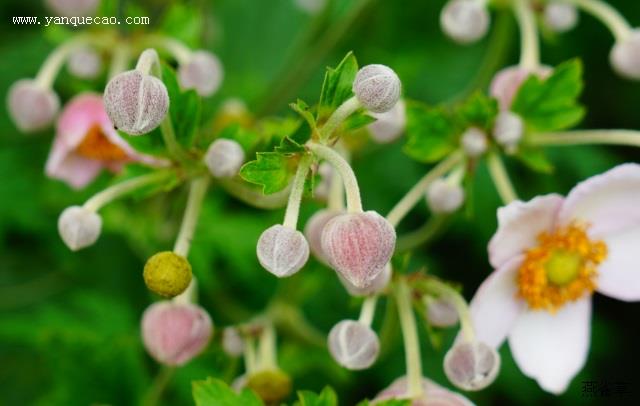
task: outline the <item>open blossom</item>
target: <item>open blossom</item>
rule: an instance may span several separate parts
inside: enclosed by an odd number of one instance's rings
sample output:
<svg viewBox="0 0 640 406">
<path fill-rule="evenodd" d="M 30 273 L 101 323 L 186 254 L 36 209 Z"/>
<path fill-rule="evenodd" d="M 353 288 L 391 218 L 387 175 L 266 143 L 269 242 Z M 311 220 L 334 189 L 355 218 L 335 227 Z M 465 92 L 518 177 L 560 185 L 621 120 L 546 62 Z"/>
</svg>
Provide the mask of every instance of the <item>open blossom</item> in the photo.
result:
<svg viewBox="0 0 640 406">
<path fill-rule="evenodd" d="M 49 177 L 59 179 L 64 181 L 74 188 L 82 188 L 92 181 L 103 168 L 113 171 L 118 171 L 128 162 L 136 161 L 152 165 L 160 165 L 162 161 L 135 152 L 118 134 L 114 128 L 105 111 L 102 98 L 99 94 L 91 93 L 84 93 L 77 96 L 67 104 L 59 118 L 57 125 L 56 136 L 46 164 L 46 173 Z"/>
<path fill-rule="evenodd" d="M 499 71 L 494 77 L 490 85 L 490 94 L 497 99 L 500 109 L 505 110 L 509 110 L 522 84 L 532 73 L 542 79 L 546 79 L 551 74 L 552 70 L 549 66 L 541 66 L 534 72 L 519 66 L 510 66 Z"/>
<path fill-rule="evenodd" d="M 427 378 L 422 378 L 422 382 L 423 396 L 412 401 L 411 406 L 471 406 L 474 404 L 463 396 L 455 392 L 451 391 L 431 380 Z M 373 400 L 371 404 L 375 405 L 381 402 L 393 399 L 407 399 L 406 395 L 408 387 L 408 382 L 406 377 L 400 377 L 394 381 L 391 385 L 379 393 Z"/>
<path fill-rule="evenodd" d="M 527 202 L 514 202 L 498 211 L 498 229 L 489 244 L 490 261 L 495 270 L 481 285 L 471 303 L 471 314 L 478 338 L 497 349 L 507 337 L 516 363 L 524 374 L 536 380 L 544 390 L 558 394 L 564 392 L 572 379 L 585 364 L 590 338 L 591 298 L 594 291 L 625 301 L 640 301 L 640 274 L 637 269 L 636 253 L 640 236 L 640 164 L 625 164 L 580 183 L 565 197 L 554 194 L 539 197 Z"/>
</svg>

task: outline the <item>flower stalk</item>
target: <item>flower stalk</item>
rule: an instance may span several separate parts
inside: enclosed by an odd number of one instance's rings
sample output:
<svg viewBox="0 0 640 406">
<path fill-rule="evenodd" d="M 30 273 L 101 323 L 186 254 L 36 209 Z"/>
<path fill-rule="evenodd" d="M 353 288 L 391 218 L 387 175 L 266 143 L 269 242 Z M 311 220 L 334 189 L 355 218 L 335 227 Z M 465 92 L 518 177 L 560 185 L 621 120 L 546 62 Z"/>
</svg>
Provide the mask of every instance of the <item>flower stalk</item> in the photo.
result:
<svg viewBox="0 0 640 406">
<path fill-rule="evenodd" d="M 403 335 L 408 384 L 407 396 L 411 398 L 416 398 L 423 396 L 422 379 L 422 370 L 420 349 L 416 323 L 411 304 L 411 291 L 406 281 L 402 278 L 398 278 L 395 288 L 395 294 L 402 333 Z"/>
<path fill-rule="evenodd" d="M 611 32 L 617 42 L 624 41 L 631 33 L 632 29 L 624 17 L 613 7 L 604 1 L 596 0 L 560 0 L 560 1 L 577 6 L 601 21 Z"/>
<path fill-rule="evenodd" d="M 497 153 L 493 152 L 488 155 L 487 162 L 491 177 L 500 197 L 505 204 L 508 204 L 518 199 L 517 195 L 502 160 Z"/>
<path fill-rule="evenodd" d="M 378 298 L 375 294 L 374 296 L 370 296 L 365 299 L 362 304 L 360 315 L 358 321 L 363 324 L 367 326 L 371 326 L 373 319 L 375 315 L 375 311 Z"/>
<path fill-rule="evenodd" d="M 284 226 L 295 230 L 297 227 L 297 223 L 299 215 L 300 206 L 304 190 L 305 181 L 312 162 L 312 156 L 306 155 L 301 158 L 293 181 L 291 190 L 283 223 Z"/>
<path fill-rule="evenodd" d="M 598 144 L 619 145 L 640 147 L 640 131 L 619 129 L 610 129 L 605 130 L 580 130 L 561 132 L 535 133 L 528 141 L 531 145 L 548 146 L 562 146 L 583 145 Z"/>
<path fill-rule="evenodd" d="M 143 187 L 166 180 L 173 172 L 166 170 L 161 170 L 145 175 L 130 179 L 107 188 L 96 194 L 84 203 L 83 207 L 91 211 L 96 212 L 109 203 L 125 195 Z"/>
<path fill-rule="evenodd" d="M 320 139 L 322 142 L 326 142 L 340 125 L 352 114 L 359 109 L 362 105 L 358 99 L 354 95 L 341 104 L 331 115 L 323 126 L 319 129 Z"/>
<path fill-rule="evenodd" d="M 540 64 L 540 56 L 538 35 L 535 18 L 530 0 L 513 0 L 514 13 L 520 29 L 521 46 L 520 61 L 520 67 L 530 71 L 536 71 Z"/>
</svg>

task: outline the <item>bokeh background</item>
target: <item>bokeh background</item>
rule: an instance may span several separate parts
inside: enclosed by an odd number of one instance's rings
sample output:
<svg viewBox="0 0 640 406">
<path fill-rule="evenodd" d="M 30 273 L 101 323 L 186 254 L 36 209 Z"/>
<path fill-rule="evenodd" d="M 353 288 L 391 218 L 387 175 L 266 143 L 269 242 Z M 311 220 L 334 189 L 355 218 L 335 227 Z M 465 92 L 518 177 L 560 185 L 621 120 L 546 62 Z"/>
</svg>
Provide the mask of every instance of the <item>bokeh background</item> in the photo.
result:
<svg viewBox="0 0 640 406">
<path fill-rule="evenodd" d="M 64 207 L 81 202 L 109 183 L 109 175 L 104 174 L 86 190 L 76 191 L 44 176 L 43 169 L 54 131 L 30 135 L 19 134 L 2 105 L 0 121 L 0 405 L 77 405 L 100 404 L 128 405 L 145 403 L 160 369 L 145 353 L 139 337 L 139 317 L 153 299 L 142 281 L 142 267 L 148 255 L 172 246 L 186 198 L 184 187 L 146 201 L 121 201 L 103 209 L 104 231 L 96 246 L 72 254 L 57 235 L 56 219 Z M 292 0 L 229 0 L 184 2 L 145 0 L 120 2 L 114 6 L 121 14 L 150 16 L 153 26 L 217 54 L 226 68 L 222 90 L 204 103 L 209 115 L 228 97 L 241 97 L 256 114 L 290 114 L 285 105 L 299 96 L 312 104 L 317 100 L 325 66 L 336 64 L 349 49 L 354 51 L 361 65 L 379 62 L 393 67 L 402 79 L 406 96 L 434 104 L 455 102 L 477 87 L 485 89 L 496 68 L 517 62 L 519 33 L 509 13 L 494 13 L 491 34 L 477 45 L 464 47 L 453 44 L 440 33 L 438 18 L 443 1 L 335 0 L 330 14 L 314 18 L 296 8 Z M 214 188 L 207 197 L 190 257 L 201 286 L 201 303 L 211 313 L 217 328 L 250 319 L 275 298 L 284 298 L 293 309 L 300 309 L 319 333 L 310 344 L 282 331 L 279 356 L 281 367 L 293 376 L 295 388 L 318 390 L 328 383 L 337 389 L 342 404 L 349 405 L 374 394 L 405 372 L 398 328 L 384 327 L 385 352 L 373 369 L 355 374 L 341 369 L 331 360 L 321 340 L 335 322 L 358 314 L 359 302 L 348 297 L 331 271 L 314 262 L 291 279 L 277 280 L 260 267 L 255 257 L 255 244 L 261 231 L 282 218 L 283 210 L 267 212 L 251 208 Z M 624 303 L 595 295 L 591 353 L 586 366 L 562 397 L 550 396 L 518 371 L 506 346 L 502 348 L 503 368 L 495 384 L 482 392 L 466 394 L 477 404 L 636 404 L 640 396 L 640 349 L 638 345 L 640 303 Z M 581 99 L 588 109 L 583 128 L 640 128 L 640 84 L 619 79 L 612 71 L 607 58 L 613 39 L 603 26 L 583 13 L 578 28 L 559 37 L 545 36 L 542 47 L 542 61 L 550 66 L 577 56 L 584 61 L 586 88 Z M 410 270 L 427 265 L 429 272 L 462 283 L 468 299 L 490 271 L 485 247 L 496 226 L 495 212 L 500 203 L 483 166 L 475 178 L 474 217 L 459 214 L 437 241 L 412 253 Z M 54 44 L 66 35 L 65 30 L 11 24 L 11 16 L 51 16 L 39 0 L 5 0 L 0 3 L 0 93 L 4 98 L 12 81 L 33 76 Z M 637 161 L 639 154 L 632 148 L 594 147 L 562 147 L 549 151 L 557 170 L 553 176 L 534 174 L 513 161 L 507 162 L 519 193 L 526 199 L 540 193 L 568 191 L 576 182 L 625 161 Z M 354 168 L 360 180 L 365 207 L 386 213 L 427 169 L 401 153 L 402 140 L 389 146 L 368 146 L 354 155 Z M 231 380 L 243 367 L 220 350 L 219 335 L 204 354 L 174 374 L 160 402 L 167 405 L 191 405 L 191 380 L 213 376 Z M 446 385 L 440 362 L 455 332 L 444 332 L 441 347 L 434 349 L 421 330 L 425 374 Z M 64 101 L 80 90 L 104 88 L 104 78 L 89 82 L 77 81 L 64 72 L 54 86 Z M 584 398 L 582 380 L 601 384 L 623 382 L 629 395 Z M 611 0 L 634 26 L 640 24 L 640 3 L 634 0 Z M 420 227 L 428 216 L 424 202 L 402 224 L 400 233 Z M 311 202 L 303 204 L 303 223 L 320 205 Z M 162 21 L 162 14 L 173 7 L 182 7 L 173 21 Z M 374 324 L 380 328 L 386 310 L 382 303 Z"/>
</svg>

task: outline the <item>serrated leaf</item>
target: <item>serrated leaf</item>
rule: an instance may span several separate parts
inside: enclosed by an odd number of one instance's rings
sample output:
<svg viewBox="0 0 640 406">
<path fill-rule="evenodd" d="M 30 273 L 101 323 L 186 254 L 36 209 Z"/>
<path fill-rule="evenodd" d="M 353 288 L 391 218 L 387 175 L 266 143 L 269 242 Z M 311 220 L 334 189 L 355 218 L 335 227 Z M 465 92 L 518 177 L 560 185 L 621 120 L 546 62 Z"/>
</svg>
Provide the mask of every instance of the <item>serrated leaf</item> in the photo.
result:
<svg viewBox="0 0 640 406">
<path fill-rule="evenodd" d="M 475 126 L 485 130 L 489 130 L 498 112 L 498 104 L 496 100 L 479 91 L 475 93 L 459 107 L 458 114 L 460 120 L 463 127 Z"/>
<path fill-rule="evenodd" d="M 547 157 L 543 150 L 539 148 L 526 147 L 519 150 L 515 156 L 528 167 L 533 170 L 537 172 L 548 174 L 552 173 L 554 171 L 554 167 L 551 161 Z"/>
<path fill-rule="evenodd" d="M 186 147 L 192 146 L 196 134 L 200 119 L 201 109 L 201 100 L 197 93 L 193 90 L 182 91 L 178 82 L 175 72 L 168 65 L 163 65 L 162 68 L 163 81 L 166 85 L 170 101 L 170 106 L 169 111 L 176 136 L 179 143 Z"/>
<path fill-rule="evenodd" d="M 263 186 L 263 194 L 271 194 L 279 191 L 285 188 L 288 184 L 290 179 L 293 174 L 293 170 L 289 164 L 289 158 L 282 154 L 275 152 L 261 152 L 256 154 L 258 159 L 247 163 L 240 169 L 240 176 L 248 182 Z"/>
<path fill-rule="evenodd" d="M 274 149 L 276 152 L 284 154 L 293 154 L 305 152 L 305 148 L 301 145 L 289 137 L 284 137 L 280 145 Z"/>
<path fill-rule="evenodd" d="M 430 108 L 420 103 L 413 102 L 407 104 L 407 128 L 406 132 L 408 140 L 404 147 L 405 153 L 417 160 L 421 162 L 430 163 L 440 160 L 456 148 L 455 142 L 456 126 L 452 117 L 445 110 L 438 108 Z"/>
<path fill-rule="evenodd" d="M 585 108 L 576 101 L 583 88 L 582 75 L 582 64 L 577 59 L 560 64 L 547 79 L 543 80 L 532 74 L 522 85 L 515 97 L 511 110 L 520 115 L 524 120 L 529 128 L 536 131 L 554 131 L 566 129 L 578 123 L 583 117 L 585 113 Z"/>
<path fill-rule="evenodd" d="M 298 391 L 298 400 L 293 406 L 337 406 L 338 404 L 337 397 L 333 389 L 327 386 L 319 393 L 321 394 L 316 394 L 310 391 Z"/>
<path fill-rule="evenodd" d="M 315 130 L 316 126 L 316 121 L 307 104 L 307 103 L 300 99 L 295 102 L 290 104 L 290 108 L 299 114 L 307 123 L 312 130 Z"/>
<path fill-rule="evenodd" d="M 263 406 L 264 404 L 255 393 L 248 389 L 244 389 L 241 393 L 237 393 L 224 382 L 210 377 L 205 380 L 192 381 L 192 393 L 196 406 Z"/>
<path fill-rule="evenodd" d="M 318 106 L 317 119 L 318 122 L 324 121 L 337 107 L 353 95 L 352 85 L 358 70 L 358 64 L 353 52 L 349 52 L 336 68 L 327 68 L 325 75 Z"/>
<path fill-rule="evenodd" d="M 342 126 L 343 131 L 352 131 L 356 130 L 376 121 L 376 118 L 368 114 L 367 114 L 366 110 L 362 109 L 357 111 L 350 116 L 346 119 Z"/>
</svg>

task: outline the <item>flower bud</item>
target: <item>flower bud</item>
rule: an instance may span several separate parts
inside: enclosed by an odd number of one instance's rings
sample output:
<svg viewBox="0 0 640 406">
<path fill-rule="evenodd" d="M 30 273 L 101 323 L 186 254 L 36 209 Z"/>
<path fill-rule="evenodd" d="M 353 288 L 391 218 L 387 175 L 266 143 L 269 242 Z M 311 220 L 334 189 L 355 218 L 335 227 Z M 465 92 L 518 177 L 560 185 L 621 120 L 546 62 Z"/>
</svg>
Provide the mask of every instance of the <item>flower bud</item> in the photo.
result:
<svg viewBox="0 0 640 406">
<path fill-rule="evenodd" d="M 353 91 L 360 102 L 365 108 L 375 113 L 383 113 L 391 110 L 400 98 L 401 84 L 400 80 L 394 71 L 385 65 L 373 64 L 362 67 L 357 73 L 353 85 Z"/>
<path fill-rule="evenodd" d="M 334 326 L 329 333 L 328 342 L 329 351 L 338 364 L 350 370 L 360 370 L 368 368 L 374 363 L 378 356 L 379 350 L 379 341 L 375 332 L 368 326 L 357 321 L 351 320 L 343 320 Z"/>
<path fill-rule="evenodd" d="M 204 97 L 209 96 L 217 91 L 222 81 L 223 75 L 223 68 L 217 56 L 210 52 L 203 50 L 199 50 L 192 53 L 188 62 L 180 66 L 178 70 L 178 78 L 182 87 L 186 89 L 195 89 L 198 94 Z"/>
<path fill-rule="evenodd" d="M 514 150 L 517 146 L 523 135 L 524 131 L 524 124 L 520 116 L 510 111 L 500 111 L 496 118 L 493 130 L 493 137 L 497 143 L 509 150 Z"/>
<path fill-rule="evenodd" d="M 454 212 L 460 208 L 464 202 L 465 196 L 464 190 L 460 184 L 448 182 L 446 179 L 436 179 L 427 190 L 426 194 L 426 198 L 429 208 L 433 213 L 442 214 L 450 213 Z"/>
<path fill-rule="evenodd" d="M 232 177 L 237 174 L 244 161 L 245 157 L 244 151 L 238 142 L 230 139 L 221 139 L 216 140 L 210 144 L 204 159 L 207 166 L 213 177 L 220 178 Z"/>
<path fill-rule="evenodd" d="M 403 100 L 399 100 L 392 109 L 384 113 L 370 113 L 377 120 L 367 126 L 373 140 L 379 143 L 388 143 L 395 140 L 404 132 L 406 124 L 406 119 L 405 104 Z"/>
<path fill-rule="evenodd" d="M 74 51 L 70 56 L 67 65 L 69 71 L 76 77 L 84 79 L 91 79 L 96 77 L 100 72 L 102 66 L 102 62 L 99 54 L 91 48 L 86 47 Z"/>
<path fill-rule="evenodd" d="M 157 294 L 166 297 L 173 297 L 178 295 L 185 291 L 191 282 L 192 276 L 191 266 L 187 259 L 171 251 L 164 251 L 156 254 L 149 258 L 144 267 L 143 277 L 148 288 Z"/>
<path fill-rule="evenodd" d="M 532 71 L 518 66 L 511 66 L 503 69 L 496 73 L 490 84 L 490 94 L 498 100 L 500 109 L 505 110 L 509 109 L 523 82 L 531 75 L 535 75 L 541 79 L 545 79 L 553 72 L 551 67 L 543 65 Z"/>
<path fill-rule="evenodd" d="M 578 13 L 576 7 L 571 4 L 554 1 L 546 4 L 544 11 L 544 21 L 547 27 L 556 32 L 560 33 L 568 31 L 575 27 L 578 21 Z"/>
<path fill-rule="evenodd" d="M 481 130 L 475 127 L 469 127 L 463 134 L 461 140 L 462 147 L 466 154 L 470 157 L 478 157 L 486 152 L 488 145 L 486 134 Z"/>
<path fill-rule="evenodd" d="M 288 397 L 292 389 L 292 383 L 290 378 L 287 374 L 280 370 L 264 370 L 252 374 L 247 378 L 246 386 L 255 392 L 266 405 L 279 405 L 281 401 Z"/>
<path fill-rule="evenodd" d="M 64 242 L 73 252 L 89 246 L 95 243 L 99 236 L 101 231 L 102 221 L 98 214 L 81 206 L 72 206 L 65 209 L 61 214 L 58 220 L 58 230 L 61 237 Z"/>
<path fill-rule="evenodd" d="M 223 330 L 222 339 L 222 346 L 224 351 L 230 356 L 235 357 L 242 355 L 244 350 L 244 341 L 239 332 L 237 328 L 233 327 L 227 327 Z"/>
<path fill-rule="evenodd" d="M 100 0 L 46 0 L 47 6 L 58 15 L 70 17 L 79 16 L 87 16 L 96 12 Z"/>
<path fill-rule="evenodd" d="M 131 135 L 139 135 L 147 133 L 158 127 L 166 115 L 169 107 L 169 99 L 166 86 L 157 78 L 136 70 L 130 70 L 117 75 L 110 80 L 105 88 L 104 97 L 105 107 L 109 117 L 117 129 Z"/>
<path fill-rule="evenodd" d="M 18 129 L 24 132 L 34 132 L 45 128 L 51 124 L 57 114 L 60 105 L 59 98 L 53 90 L 40 87 L 34 80 L 28 79 L 21 79 L 13 84 L 9 89 L 7 101 L 9 112 Z"/>
<path fill-rule="evenodd" d="M 445 34 L 455 41 L 461 44 L 466 44 L 474 42 L 478 40 L 484 36 L 488 30 L 490 18 L 489 14 L 485 6 L 478 1 L 470 0 L 452 0 L 447 3 L 442 10 L 440 16 L 440 24 Z"/>
<path fill-rule="evenodd" d="M 311 251 L 318 260 L 327 264 L 328 262 L 322 250 L 322 233 L 325 225 L 332 219 L 341 213 L 337 211 L 326 209 L 321 209 L 316 212 L 307 222 L 305 226 L 304 233 L 309 244 Z"/>
<path fill-rule="evenodd" d="M 494 381 L 500 368 L 500 356 L 493 348 L 484 343 L 475 341 L 476 342 L 460 342 L 455 344 L 446 354 L 444 360 L 444 371 L 451 383 L 461 389 L 471 391 L 484 389 Z"/>
<path fill-rule="evenodd" d="M 197 305 L 189 303 L 177 303 L 170 301 L 161 301 L 153 304 L 145 310 L 142 320 L 142 335 L 144 346 L 152 357 L 161 363 L 174 366 L 181 366 L 188 362 L 203 351 L 208 344 L 213 332 L 213 326 L 210 317 L 206 311 Z"/>
<path fill-rule="evenodd" d="M 450 327 L 455 325 L 458 323 L 459 317 L 457 309 L 451 301 L 444 298 L 440 298 L 426 297 L 425 300 L 427 321 L 433 326 L 438 327 Z"/>
<path fill-rule="evenodd" d="M 384 270 L 378 274 L 369 285 L 363 288 L 358 288 L 345 279 L 340 273 L 337 273 L 340 281 L 351 296 L 365 296 L 377 294 L 383 291 L 389 283 L 392 275 L 392 269 L 390 263 L 382 269 Z"/>
<path fill-rule="evenodd" d="M 634 29 L 626 39 L 616 42 L 610 53 L 610 62 L 615 70 L 619 75 L 628 79 L 636 80 L 640 80 L 640 29 Z"/>
<path fill-rule="evenodd" d="M 331 266 L 353 285 L 359 288 L 368 287 L 389 262 L 395 248 L 396 236 L 394 227 L 383 217 L 373 210 L 365 212 L 341 214 L 330 220 L 324 227 L 321 238 L 322 249 Z"/>
<path fill-rule="evenodd" d="M 309 255 L 309 246 L 303 234 L 297 230 L 277 224 L 269 228 L 262 233 L 257 244 L 257 254 L 260 264 L 267 270 L 278 277 L 287 277 L 297 272 L 304 266 L 308 259 Z"/>
</svg>

